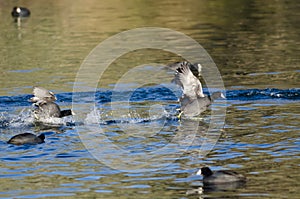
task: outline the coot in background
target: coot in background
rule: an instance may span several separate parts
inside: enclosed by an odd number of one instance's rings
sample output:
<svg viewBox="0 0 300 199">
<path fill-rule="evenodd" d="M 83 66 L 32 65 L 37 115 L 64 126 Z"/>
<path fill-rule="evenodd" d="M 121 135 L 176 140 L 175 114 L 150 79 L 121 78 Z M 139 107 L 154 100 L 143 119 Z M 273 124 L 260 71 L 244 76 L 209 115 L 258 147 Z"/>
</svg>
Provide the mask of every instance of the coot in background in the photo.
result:
<svg viewBox="0 0 300 199">
<path fill-rule="evenodd" d="M 30 15 L 30 10 L 24 7 L 14 7 L 11 13 L 12 16 L 15 17 L 29 17 Z"/>
</svg>

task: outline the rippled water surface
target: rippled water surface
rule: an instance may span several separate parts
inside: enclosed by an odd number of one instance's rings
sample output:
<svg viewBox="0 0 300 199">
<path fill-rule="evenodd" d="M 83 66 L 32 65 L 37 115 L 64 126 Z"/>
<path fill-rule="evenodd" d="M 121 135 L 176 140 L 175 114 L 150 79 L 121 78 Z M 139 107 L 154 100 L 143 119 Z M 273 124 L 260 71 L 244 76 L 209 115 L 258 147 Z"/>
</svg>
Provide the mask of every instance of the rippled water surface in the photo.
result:
<svg viewBox="0 0 300 199">
<path fill-rule="evenodd" d="M 70 1 L 66 0 L 52 1 L 0 1 L 0 82 L 0 150 L 0 198 L 40 198 L 44 197 L 59 198 L 260 198 L 297 198 L 299 194 L 299 133 L 300 129 L 299 50 L 299 14 L 300 4 L 296 1 L 133 1 Z M 158 27 L 169 28 L 186 34 L 201 44 L 214 60 L 224 81 L 226 100 L 217 100 L 212 107 L 198 118 L 177 120 L 178 101 L 181 91 L 172 84 L 173 72 L 162 66 L 182 59 L 180 55 L 156 49 L 139 49 L 123 55 L 111 63 L 96 83 L 97 89 L 85 87 L 76 78 L 79 68 L 92 49 L 106 39 L 120 32 L 140 27 Z M 32 106 L 28 100 L 31 96 L 32 86 L 43 86 L 55 92 L 61 109 L 74 108 L 75 116 L 61 119 L 53 124 L 36 124 L 31 114 Z M 232 169 L 247 176 L 248 180 L 244 186 L 219 186 L 212 189 L 203 186 L 202 178 L 194 175 L 197 169 L 205 165 L 210 166 L 213 170 Z M 37 134 L 44 133 L 46 137 L 44 144 L 16 146 L 5 143 L 13 136 L 25 132 Z M 30 8 L 32 14 L 29 18 L 16 22 L 10 17 L 10 12 L 15 3 Z M 219 88 L 204 88 L 206 94 Z M 81 88 L 81 92 L 72 92 L 74 87 Z M 208 77 L 202 77 L 205 84 Z"/>
</svg>

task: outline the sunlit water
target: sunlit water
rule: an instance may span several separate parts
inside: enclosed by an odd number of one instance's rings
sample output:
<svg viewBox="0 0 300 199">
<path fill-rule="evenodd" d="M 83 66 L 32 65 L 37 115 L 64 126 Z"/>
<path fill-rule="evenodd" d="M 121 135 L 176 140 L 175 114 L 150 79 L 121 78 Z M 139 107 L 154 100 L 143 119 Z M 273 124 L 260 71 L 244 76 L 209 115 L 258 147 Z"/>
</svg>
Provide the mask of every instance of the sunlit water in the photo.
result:
<svg viewBox="0 0 300 199">
<path fill-rule="evenodd" d="M 11 8 L 16 5 L 14 1 L 0 1 L 0 96 L 0 198 L 39 198 L 43 197 L 82 198 L 272 198 L 299 198 L 299 137 L 300 101 L 299 80 L 300 76 L 299 61 L 299 1 L 201 1 L 103 1 L 69 1 L 27 0 L 16 2 L 31 9 L 31 18 L 15 22 L 10 15 Z M 162 66 L 182 59 L 179 55 L 157 50 L 145 49 L 125 54 L 109 66 L 99 80 L 97 92 L 87 90 L 81 93 L 72 93 L 75 80 L 80 65 L 93 48 L 106 39 L 122 31 L 144 26 L 169 28 L 183 33 L 193 38 L 205 48 L 214 60 L 222 76 L 226 90 L 226 100 L 219 100 L 199 118 L 178 120 L 177 113 L 179 106 L 177 99 L 181 94 L 179 88 L 170 91 L 173 72 L 149 63 L 158 63 Z M 42 86 L 55 92 L 61 108 L 73 108 L 77 114 L 72 117 L 48 121 L 48 125 L 36 124 L 31 114 L 32 106 L 28 101 L 33 86 Z M 205 164 L 213 169 L 231 169 L 246 175 L 248 180 L 245 186 L 224 186 L 209 190 L 202 186 L 202 178 L 194 175 L 197 169 Z M 45 143 L 37 145 L 14 146 L 6 143 L 12 136 L 26 132 L 37 134 L 45 133 Z M 147 63 L 139 75 L 128 77 L 118 93 L 113 89 L 123 75 L 131 69 Z M 163 83 L 156 85 L 138 83 L 150 80 Z M 220 110 L 226 108 L 226 115 L 212 115 Z M 220 124 L 222 128 L 215 131 L 214 126 Z M 129 100 L 121 99 L 131 93 Z M 140 84 L 137 90 L 131 89 Z"/>
<path fill-rule="evenodd" d="M 227 111 L 225 127 L 212 151 L 203 158 L 200 148 L 204 141 L 202 136 L 208 131 L 210 112 L 205 113 L 201 120 L 184 119 L 180 120 L 176 119 L 177 98 L 166 88 L 156 86 L 137 90 L 128 104 L 130 109 L 121 102 L 108 103 L 112 93 L 108 90 L 96 92 L 97 109 L 88 111 L 85 119 L 77 123 L 73 118 L 65 118 L 60 121 L 63 125 L 50 126 L 34 125 L 31 113 L 31 104 L 26 101 L 31 95 L 24 95 L 12 97 L 1 97 L 1 141 L 0 145 L 2 153 L 1 160 L 2 197 L 24 196 L 28 197 L 90 195 L 106 194 L 102 197 L 114 198 L 124 192 L 133 194 L 137 192 L 147 198 L 158 197 L 168 198 L 169 193 L 182 197 L 190 197 L 186 194 L 197 194 L 202 186 L 200 177 L 194 176 L 196 169 L 203 165 L 208 165 L 215 169 L 227 168 L 236 170 L 246 175 L 249 180 L 247 184 L 241 188 L 233 188 L 227 187 L 212 191 L 206 190 L 200 190 L 200 195 L 210 194 L 224 196 L 237 196 L 258 197 L 267 196 L 271 198 L 276 195 L 276 189 L 282 190 L 281 183 L 269 183 L 275 181 L 283 183 L 295 180 L 297 162 L 295 158 L 299 153 L 299 115 L 295 111 L 299 107 L 300 93 L 299 89 L 284 90 L 274 89 L 267 89 L 231 90 L 227 91 Z M 11 136 L 23 132 L 29 132 L 37 134 L 44 133 L 46 137 L 45 143 L 38 145 L 13 146 L 6 143 Z M 67 105 L 71 104 L 72 93 L 63 93 L 56 96 Z M 91 143 L 97 148 L 98 156 L 92 155 L 82 143 L 87 144 Z M 117 151 L 107 151 L 111 145 L 119 146 Z M 121 105 L 118 114 L 112 113 L 117 104 Z M 13 184 L 18 184 L 20 188 L 12 189 Z M 79 94 L 83 96 L 90 96 L 90 92 Z M 180 136 L 180 142 L 176 142 L 173 138 Z M 151 114 L 151 108 L 158 108 Z M 219 104 L 226 103 L 220 100 Z M 155 152 L 153 156 L 149 154 Z"/>
</svg>

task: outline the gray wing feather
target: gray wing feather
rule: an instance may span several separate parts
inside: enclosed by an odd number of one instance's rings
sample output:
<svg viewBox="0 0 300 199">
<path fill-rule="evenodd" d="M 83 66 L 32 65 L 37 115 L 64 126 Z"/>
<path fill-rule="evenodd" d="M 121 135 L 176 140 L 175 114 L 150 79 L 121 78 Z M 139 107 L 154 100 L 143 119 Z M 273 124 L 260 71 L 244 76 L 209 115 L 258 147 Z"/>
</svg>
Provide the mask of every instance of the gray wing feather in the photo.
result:
<svg viewBox="0 0 300 199">
<path fill-rule="evenodd" d="M 44 88 L 40 87 L 34 87 L 33 89 L 33 93 L 34 97 L 31 98 L 30 101 L 39 104 L 50 102 L 54 102 L 56 99 L 56 98 L 53 92 L 50 91 Z"/>
<path fill-rule="evenodd" d="M 183 91 L 183 94 L 187 97 L 192 99 L 194 98 L 201 97 L 205 97 L 202 90 L 202 86 L 199 80 L 193 74 L 187 64 L 183 64 L 177 71 L 175 75 L 175 81 L 178 85 L 182 87 Z"/>
</svg>

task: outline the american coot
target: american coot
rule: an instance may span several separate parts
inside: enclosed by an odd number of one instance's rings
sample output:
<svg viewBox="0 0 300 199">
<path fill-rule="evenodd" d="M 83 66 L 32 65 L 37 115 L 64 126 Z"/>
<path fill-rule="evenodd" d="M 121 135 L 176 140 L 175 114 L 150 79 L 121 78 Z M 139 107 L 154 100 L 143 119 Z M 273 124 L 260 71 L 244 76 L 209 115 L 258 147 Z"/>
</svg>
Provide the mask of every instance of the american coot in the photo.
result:
<svg viewBox="0 0 300 199">
<path fill-rule="evenodd" d="M 24 7 L 14 7 L 11 13 L 12 16 L 15 17 L 26 17 L 30 16 L 30 12 L 29 9 L 28 9 Z"/>
<path fill-rule="evenodd" d="M 216 92 L 209 96 L 204 95 L 200 81 L 194 76 L 186 62 L 184 62 L 180 67 L 176 69 L 175 78 L 175 83 L 179 85 L 183 90 L 183 94 L 179 100 L 181 105 L 180 111 L 181 111 L 179 117 L 183 114 L 188 117 L 193 117 L 198 115 L 205 111 L 207 108 L 215 99 L 220 98 L 225 98 L 222 92 Z"/>
<path fill-rule="evenodd" d="M 168 69 L 169 67 L 170 69 L 175 71 L 184 64 L 188 65 L 188 66 L 194 75 L 197 77 L 201 75 L 202 67 L 200 63 L 195 63 L 193 64 L 189 62 L 185 61 L 181 62 L 177 62 L 167 65 Z"/>
<path fill-rule="evenodd" d="M 246 177 L 234 171 L 228 170 L 221 170 L 214 172 L 213 173 L 209 167 L 204 167 L 200 169 L 199 170 L 196 174 L 197 175 L 202 175 L 203 177 L 203 183 L 206 184 L 215 184 L 232 183 L 238 182 L 242 183 L 246 182 Z"/>
<path fill-rule="evenodd" d="M 39 144 L 44 143 L 45 136 L 46 135 L 42 134 L 38 136 L 35 135 L 30 133 L 22 133 L 24 134 L 19 134 L 12 137 L 7 143 L 12 144 L 18 145 L 29 144 Z"/>
<path fill-rule="evenodd" d="M 54 102 L 56 98 L 53 92 L 47 90 L 47 89 L 40 87 L 34 87 L 33 90 L 34 97 L 31 98 L 30 101 L 33 102 L 36 107 L 34 111 L 34 115 L 37 120 L 42 119 L 55 118 L 60 118 L 71 115 L 75 115 L 74 114 L 71 109 L 63 110 L 61 111 L 59 106 Z"/>
</svg>

